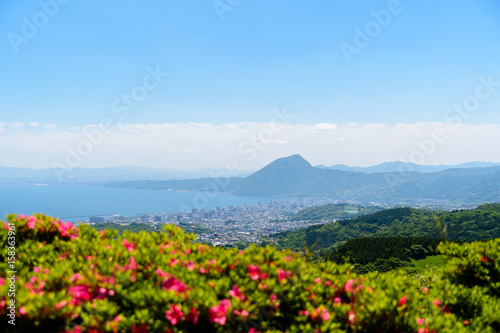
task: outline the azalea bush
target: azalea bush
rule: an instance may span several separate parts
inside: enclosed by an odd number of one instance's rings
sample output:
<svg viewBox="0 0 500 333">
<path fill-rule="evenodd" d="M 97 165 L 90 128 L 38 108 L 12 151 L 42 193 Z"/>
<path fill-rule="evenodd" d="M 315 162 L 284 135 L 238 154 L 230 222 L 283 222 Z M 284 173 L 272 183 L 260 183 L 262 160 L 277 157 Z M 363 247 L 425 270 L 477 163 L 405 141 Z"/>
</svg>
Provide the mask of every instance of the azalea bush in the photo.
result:
<svg viewBox="0 0 500 333">
<path fill-rule="evenodd" d="M 251 247 L 246 250 L 220 248 L 196 243 L 194 235 L 185 233 L 175 226 L 167 225 L 161 233 L 139 233 L 125 232 L 120 236 L 113 230 L 98 231 L 87 226 L 75 226 L 41 214 L 36 216 L 9 215 L 0 230 L 0 299 L 1 331 L 11 332 L 314 332 L 494 332 L 500 328 L 499 240 L 462 245 L 441 244 L 439 250 L 450 259 L 444 269 L 436 272 L 435 282 L 431 287 L 419 289 L 417 282 L 403 272 L 355 274 L 351 271 L 352 267 L 328 262 L 316 265 L 289 251 L 279 251 L 272 247 Z M 15 258 L 15 309 L 10 308 L 11 269 L 12 254 Z M 11 238 L 15 236 L 15 252 L 9 250 Z M 15 314 L 15 326 L 8 322 Z"/>
</svg>

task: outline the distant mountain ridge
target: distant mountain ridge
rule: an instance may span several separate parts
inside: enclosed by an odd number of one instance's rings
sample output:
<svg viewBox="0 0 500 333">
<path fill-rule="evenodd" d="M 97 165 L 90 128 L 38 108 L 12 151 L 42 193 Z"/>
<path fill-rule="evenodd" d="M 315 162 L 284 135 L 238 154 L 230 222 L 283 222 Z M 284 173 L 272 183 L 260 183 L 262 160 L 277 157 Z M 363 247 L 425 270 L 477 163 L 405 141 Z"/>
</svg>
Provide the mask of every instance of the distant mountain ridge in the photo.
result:
<svg viewBox="0 0 500 333">
<path fill-rule="evenodd" d="M 108 181 L 131 180 L 175 180 L 208 178 L 225 170 L 219 169 L 203 168 L 188 170 L 181 170 L 161 168 L 153 168 L 134 166 L 122 166 L 120 167 L 92 168 L 73 168 L 64 173 L 64 181 Z M 407 172 L 432 173 L 452 169 L 480 168 L 496 166 L 500 166 L 500 163 L 484 162 L 472 162 L 456 165 L 435 165 L 427 166 L 401 162 L 389 162 L 369 167 L 348 166 L 341 164 L 330 166 L 317 165 L 313 168 L 366 173 Z M 53 168 L 36 169 L 0 166 L 0 180 L 17 179 L 40 181 L 59 181 Z M 285 173 L 292 177 L 292 166 L 295 172 L 312 168 L 311 164 L 297 154 L 276 160 L 257 172 L 268 168 L 281 169 L 284 173 L 276 173 L 276 177 L 285 177 Z M 247 177 L 257 171 L 251 170 L 241 170 L 238 177 Z"/>
<path fill-rule="evenodd" d="M 183 179 L 206 178 L 225 170 L 217 169 L 204 168 L 189 170 L 182 170 L 153 168 L 130 166 L 124 166 L 122 167 L 96 168 L 75 168 L 62 172 L 63 176 L 63 181 L 82 182 L 116 181 L 123 180 L 162 180 Z M 52 168 L 46 169 L 35 169 L 11 167 L 4 167 L 0 166 L 0 180 L 9 180 L 13 181 L 17 180 L 45 182 L 52 182 L 61 181 L 57 176 L 56 172 Z M 246 176 L 255 171 L 244 170 L 240 171 L 241 176 Z"/>
<path fill-rule="evenodd" d="M 396 161 L 397 162 L 386 162 L 378 165 L 367 167 L 362 167 L 354 166 L 350 167 L 342 164 L 338 164 L 331 166 L 318 165 L 317 168 L 326 169 L 346 171 L 370 173 L 374 173 L 378 172 L 382 173 L 389 172 L 410 172 L 429 173 L 438 172 L 450 169 L 459 169 L 478 168 L 500 166 L 500 163 L 486 162 L 469 162 L 456 165 L 421 165 L 412 163 L 408 163 Z"/>
<path fill-rule="evenodd" d="M 278 159 L 256 172 L 244 178 L 214 178 L 168 181 L 131 181 L 110 183 L 109 186 L 162 190 L 184 190 L 205 192 L 209 191 L 222 192 L 245 196 L 318 196 L 334 198 L 342 202 L 352 201 L 365 203 L 376 202 L 409 204 L 417 202 L 438 202 L 464 204 L 476 204 L 488 202 L 500 202 L 500 166 L 474 168 L 452 169 L 431 173 L 405 172 L 370 173 L 323 169 L 314 167 L 299 155 L 293 155 L 288 157 Z"/>
</svg>

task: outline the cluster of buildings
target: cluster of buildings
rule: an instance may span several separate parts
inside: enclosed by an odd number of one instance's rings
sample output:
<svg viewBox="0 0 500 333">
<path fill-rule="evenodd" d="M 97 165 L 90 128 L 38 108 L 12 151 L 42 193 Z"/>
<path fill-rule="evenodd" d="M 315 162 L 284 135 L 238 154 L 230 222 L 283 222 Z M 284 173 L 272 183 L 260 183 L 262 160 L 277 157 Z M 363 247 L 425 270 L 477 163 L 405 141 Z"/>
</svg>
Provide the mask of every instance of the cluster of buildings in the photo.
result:
<svg viewBox="0 0 500 333">
<path fill-rule="evenodd" d="M 163 224 L 172 224 L 177 225 L 189 232 L 197 233 L 197 241 L 214 245 L 229 246 L 236 244 L 260 243 L 262 238 L 272 233 L 293 230 L 306 227 L 313 224 L 322 223 L 327 221 L 292 221 L 290 217 L 299 211 L 310 206 L 323 205 L 329 203 L 335 203 L 335 201 L 325 198 L 294 198 L 289 200 L 264 202 L 251 206 L 244 205 L 235 207 L 218 207 L 212 210 L 196 209 L 186 212 L 154 214 L 145 214 L 133 217 L 128 217 L 117 215 L 113 215 L 105 217 L 92 217 L 87 221 L 80 221 L 84 223 L 116 223 L 124 225 L 132 223 L 144 223 L 154 228 L 162 229 Z"/>
<path fill-rule="evenodd" d="M 260 243 L 266 237 L 273 233 L 304 228 L 310 225 L 331 222 L 333 221 L 292 221 L 291 217 L 299 211 L 310 206 L 316 206 L 338 202 L 328 198 L 294 198 L 289 200 L 269 201 L 250 206 L 245 205 L 234 207 L 218 207 L 212 210 L 194 209 L 190 211 L 158 214 L 144 214 L 137 216 L 130 216 L 112 215 L 104 217 L 95 216 L 86 221 L 80 221 L 80 223 L 102 223 L 106 222 L 124 225 L 132 223 L 143 223 L 153 228 L 161 230 L 164 224 L 172 224 L 177 225 L 189 232 L 197 234 L 197 241 L 214 245 L 227 246 L 246 246 L 252 243 Z M 423 202 L 419 205 L 412 205 L 418 208 L 430 207 Z M 386 206 L 379 203 L 368 203 L 377 205 Z M 403 203 L 402 206 L 408 206 Z"/>
</svg>

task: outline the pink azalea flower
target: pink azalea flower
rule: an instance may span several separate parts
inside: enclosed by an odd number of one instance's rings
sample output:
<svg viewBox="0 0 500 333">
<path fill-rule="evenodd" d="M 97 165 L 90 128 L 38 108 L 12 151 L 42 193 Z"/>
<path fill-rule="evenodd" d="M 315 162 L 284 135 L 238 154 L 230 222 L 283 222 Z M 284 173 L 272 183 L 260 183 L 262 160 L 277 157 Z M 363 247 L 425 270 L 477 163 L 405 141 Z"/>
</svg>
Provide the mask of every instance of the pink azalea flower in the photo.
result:
<svg viewBox="0 0 500 333">
<path fill-rule="evenodd" d="M 60 309 L 67 305 L 68 302 L 65 300 L 62 301 L 55 305 L 55 309 L 59 310 Z"/>
<path fill-rule="evenodd" d="M 241 293 L 241 291 L 237 285 L 233 285 L 233 286 L 232 290 L 229 291 L 229 295 L 233 297 L 241 299 L 242 301 L 245 300 L 245 296 Z"/>
<path fill-rule="evenodd" d="M 254 280 L 258 280 L 260 275 L 260 268 L 251 264 L 249 264 L 248 269 L 249 274 L 251 279 Z"/>
<path fill-rule="evenodd" d="M 186 321 L 191 322 L 195 325 L 197 324 L 198 320 L 199 313 L 198 312 L 194 307 L 192 307 L 189 313 L 186 317 Z"/>
<path fill-rule="evenodd" d="M 284 270 L 282 269 L 278 269 L 278 280 L 281 281 L 285 279 L 286 278 L 286 274 Z"/>
<path fill-rule="evenodd" d="M 129 265 L 127 267 L 128 270 L 136 269 L 138 267 L 135 261 L 135 258 L 133 257 L 131 257 Z"/>
<path fill-rule="evenodd" d="M 164 280 L 163 283 L 163 290 L 173 290 L 181 293 L 185 291 L 186 289 L 186 285 L 178 280 L 174 277 L 173 276 L 169 278 Z"/>
<path fill-rule="evenodd" d="M 123 246 L 130 252 L 132 252 L 135 248 L 136 250 L 136 247 L 134 243 L 133 242 L 129 242 L 125 239 L 123 239 L 122 242 Z"/>
<path fill-rule="evenodd" d="M 438 299 L 436 299 L 431 303 L 433 304 L 438 307 L 439 307 L 441 303 L 440 302 Z"/>
<path fill-rule="evenodd" d="M 70 236 L 70 238 L 76 238 L 76 230 L 73 230 L 72 228 L 72 224 L 69 222 L 56 221 L 58 230 L 61 234 L 61 236 L 65 237 Z M 72 231 L 74 232 L 70 235 L 68 231 Z"/>
<path fill-rule="evenodd" d="M 70 302 L 70 304 L 77 305 L 84 301 L 90 300 L 90 296 L 89 291 L 87 286 L 81 285 L 77 285 L 79 286 L 73 286 L 68 289 L 68 294 L 73 298 Z"/>
<path fill-rule="evenodd" d="M 423 325 L 424 321 L 424 319 L 423 318 L 420 318 L 416 319 L 416 320 L 418 324 L 419 325 Z"/>
<path fill-rule="evenodd" d="M 21 220 L 26 218 L 27 217 L 23 214 L 19 214 L 18 216 L 18 220 Z"/>
<path fill-rule="evenodd" d="M 212 307 L 209 311 L 209 319 L 210 323 L 217 323 L 221 325 L 224 325 L 226 321 L 226 314 L 228 309 L 231 305 L 230 300 L 226 299 L 220 301 L 218 305 Z"/>
<path fill-rule="evenodd" d="M 170 309 L 166 311 L 166 317 L 171 323 L 171 324 L 175 326 L 178 322 L 182 319 L 183 315 L 180 308 L 177 305 L 173 304 Z"/>
<path fill-rule="evenodd" d="M 398 306 L 401 306 L 405 304 L 407 300 L 407 298 L 406 294 L 401 298 L 400 299 L 398 303 Z"/>
<path fill-rule="evenodd" d="M 355 280 L 351 279 L 346 282 L 345 287 L 346 292 L 349 292 L 353 290 L 352 285 L 353 287 L 354 281 Z"/>
<path fill-rule="evenodd" d="M 312 312 L 314 313 L 311 313 L 311 319 L 315 321 L 319 320 L 320 318 L 324 321 L 327 321 L 330 317 L 329 313 L 328 312 L 325 308 L 319 307 Z"/>
<path fill-rule="evenodd" d="M 193 271 L 195 267 L 195 265 L 193 261 L 194 260 L 190 260 L 187 265 L 187 267 L 189 271 Z"/>
<path fill-rule="evenodd" d="M 301 316 L 302 315 L 309 316 L 310 312 L 309 314 L 309 311 L 305 310 L 302 310 L 299 312 Z"/>
<path fill-rule="evenodd" d="M 9 227 L 7 222 L 4 222 L 4 228 L 5 230 L 9 230 Z"/>
<path fill-rule="evenodd" d="M 36 273 L 40 273 L 41 271 L 41 267 L 40 266 L 36 266 L 35 268 L 34 266 L 34 272 Z"/>
<path fill-rule="evenodd" d="M 29 217 L 29 222 L 27 224 L 30 229 L 34 229 L 36 225 L 36 218 L 34 217 Z"/>
<path fill-rule="evenodd" d="M 465 326 L 469 325 L 469 321 L 465 320 L 464 323 Z"/>
<path fill-rule="evenodd" d="M 339 297 L 335 297 L 334 300 L 334 304 L 342 303 L 341 302 L 341 298 Z"/>
<path fill-rule="evenodd" d="M 167 273 L 165 273 L 160 269 L 159 268 L 155 270 L 155 273 L 161 277 L 167 277 L 170 275 Z"/>
<path fill-rule="evenodd" d="M 174 258 L 172 258 L 169 263 L 170 266 L 172 267 L 176 265 L 178 262 L 179 264 L 179 260 Z"/>
<path fill-rule="evenodd" d="M 322 278 L 318 277 L 314 280 L 315 284 L 317 284 L 321 283 L 321 279 Z"/>
<path fill-rule="evenodd" d="M 27 313 L 26 309 L 24 307 L 20 307 L 19 309 L 19 313 L 23 315 L 26 315 Z"/>
<path fill-rule="evenodd" d="M 325 309 L 324 308 L 321 314 L 321 318 L 322 316 L 323 321 L 327 321 L 330 317 L 330 316 L 327 310 Z"/>
<path fill-rule="evenodd" d="M 237 316 L 246 317 L 250 316 L 249 315 L 248 311 L 244 310 L 234 310 L 233 313 Z"/>
<path fill-rule="evenodd" d="M 348 319 L 351 325 L 353 325 L 356 319 L 356 314 L 354 312 L 350 311 L 349 314 L 349 315 Z"/>
<path fill-rule="evenodd" d="M 83 280 L 83 277 L 78 273 L 76 273 L 70 278 L 70 282 L 73 282 L 77 280 Z"/>
</svg>

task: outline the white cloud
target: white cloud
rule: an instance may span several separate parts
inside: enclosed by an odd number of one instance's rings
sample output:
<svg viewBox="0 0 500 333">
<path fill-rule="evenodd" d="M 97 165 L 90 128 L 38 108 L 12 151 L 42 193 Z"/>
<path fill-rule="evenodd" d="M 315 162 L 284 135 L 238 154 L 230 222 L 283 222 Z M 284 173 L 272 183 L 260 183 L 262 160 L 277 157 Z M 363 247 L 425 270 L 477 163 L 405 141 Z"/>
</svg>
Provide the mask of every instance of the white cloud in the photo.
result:
<svg viewBox="0 0 500 333">
<path fill-rule="evenodd" d="M 334 124 L 326 123 L 320 123 L 312 126 L 312 129 L 315 130 L 319 130 L 330 131 L 337 130 L 338 128 L 338 126 Z"/>
<path fill-rule="evenodd" d="M 92 167 L 130 165 L 138 165 L 179 169 L 191 169 L 203 167 L 223 168 L 229 161 L 236 160 L 242 169 L 257 169 L 277 158 L 299 153 L 312 164 L 332 165 L 337 163 L 366 166 L 389 161 L 406 160 L 416 156 L 424 157 L 421 164 L 454 164 L 470 161 L 487 161 L 500 162 L 500 124 L 463 124 L 456 128 L 451 123 L 375 124 L 293 124 L 251 123 L 220 124 L 198 123 L 122 124 L 117 124 L 111 132 L 104 134 L 96 131 L 97 125 L 64 128 L 51 124 L 45 124 L 25 126 L 20 123 L 0 123 L 0 166 L 20 166 L 36 168 L 51 167 L 54 161 L 64 164 L 70 150 L 80 150 L 85 153 L 81 160 L 80 167 Z M 433 138 L 433 131 L 442 131 L 446 140 L 437 143 Z"/>
</svg>

